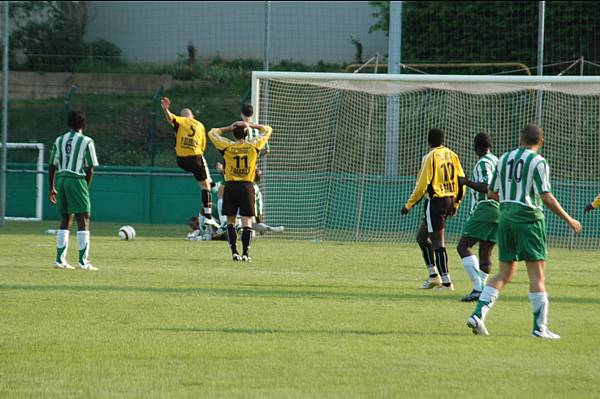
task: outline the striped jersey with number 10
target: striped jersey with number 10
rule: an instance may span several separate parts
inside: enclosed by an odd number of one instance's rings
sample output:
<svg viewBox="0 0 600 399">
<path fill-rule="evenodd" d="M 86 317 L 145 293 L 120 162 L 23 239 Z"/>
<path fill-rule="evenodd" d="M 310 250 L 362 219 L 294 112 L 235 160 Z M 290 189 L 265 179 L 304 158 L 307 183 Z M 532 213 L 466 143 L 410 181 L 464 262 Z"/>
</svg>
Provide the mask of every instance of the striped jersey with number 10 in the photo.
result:
<svg viewBox="0 0 600 399">
<path fill-rule="evenodd" d="M 487 153 L 478 160 L 474 167 L 472 177 L 474 182 L 479 183 L 486 183 L 490 189 L 491 187 L 491 183 L 496 166 L 498 162 L 498 158 L 494 155 L 490 153 Z M 490 202 L 494 200 L 488 199 L 488 195 L 471 189 L 471 213 L 473 213 L 479 204 L 483 202 Z"/>
<path fill-rule="evenodd" d="M 540 155 L 526 148 L 522 147 L 503 154 L 500 159 L 495 173 L 492 179 L 491 187 L 494 191 L 499 193 L 500 203 L 513 203 L 537 210 L 541 210 L 541 201 L 539 197 L 542 193 L 551 192 L 551 188 L 549 176 L 549 168 L 546 160 Z"/>
<path fill-rule="evenodd" d="M 85 168 L 98 166 L 98 161 L 93 140 L 89 137 L 75 131 L 70 131 L 57 138 L 52 148 L 49 161 L 49 165 L 55 165 L 57 169 L 57 176 L 65 175 L 69 175 L 77 177 L 85 177 Z"/>
</svg>

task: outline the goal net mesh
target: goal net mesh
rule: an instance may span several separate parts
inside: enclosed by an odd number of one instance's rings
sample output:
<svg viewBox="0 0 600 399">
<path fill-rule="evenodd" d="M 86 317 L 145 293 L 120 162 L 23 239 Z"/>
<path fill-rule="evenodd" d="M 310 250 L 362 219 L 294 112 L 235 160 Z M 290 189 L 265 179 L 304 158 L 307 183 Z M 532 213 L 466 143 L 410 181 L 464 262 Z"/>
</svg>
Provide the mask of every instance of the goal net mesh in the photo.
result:
<svg viewBox="0 0 600 399">
<path fill-rule="evenodd" d="M 474 135 L 482 130 L 491 135 L 496 156 L 518 146 L 520 129 L 535 121 L 537 96 L 542 96 L 542 126 L 545 132 L 545 143 L 540 152 L 549 162 L 553 192 L 566 210 L 584 225 L 583 233 L 574 237 L 565 222 L 545 209 L 550 245 L 577 248 L 597 248 L 600 241 L 600 215 L 583 213 L 584 208 L 600 190 L 599 160 L 600 142 L 600 85 L 564 84 L 541 85 L 476 83 L 443 83 L 427 84 L 378 81 L 307 80 L 279 78 L 259 79 L 259 120 L 272 126 L 274 130 L 270 143 L 270 154 L 261 160 L 264 178 L 260 185 L 268 224 L 285 226 L 287 239 L 413 242 L 418 227 L 423 218 L 423 206 L 419 203 L 409 215 L 401 216 L 400 211 L 413 189 L 422 156 L 429 151 L 426 136 L 430 127 L 442 127 L 446 133 L 446 146 L 458 153 L 466 174 L 470 176 L 477 157 L 472 148 Z M 468 193 L 456 216 L 448 221 L 446 231 L 451 240 L 458 237 L 469 214 L 471 197 Z M 395 121 L 388 122 L 389 103 L 397 102 Z M 389 124 L 394 124 L 397 132 L 395 141 L 388 138 Z"/>
</svg>

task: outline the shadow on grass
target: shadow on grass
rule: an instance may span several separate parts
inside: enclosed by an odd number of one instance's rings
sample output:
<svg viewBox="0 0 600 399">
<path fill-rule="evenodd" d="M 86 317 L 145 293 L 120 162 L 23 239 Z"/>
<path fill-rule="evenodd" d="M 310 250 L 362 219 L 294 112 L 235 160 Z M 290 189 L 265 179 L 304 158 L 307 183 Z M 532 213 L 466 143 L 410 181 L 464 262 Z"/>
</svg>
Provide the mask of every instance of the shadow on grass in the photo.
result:
<svg viewBox="0 0 600 399">
<path fill-rule="evenodd" d="M 293 330 L 262 328 L 196 328 L 190 327 L 188 328 L 166 328 L 146 329 L 149 331 L 170 332 L 207 333 L 242 334 L 254 335 L 255 334 L 276 334 L 299 335 L 333 335 L 337 336 L 342 335 L 384 336 L 416 336 L 421 337 L 425 335 L 448 336 L 453 336 L 464 337 L 466 334 L 458 333 L 428 332 L 425 334 L 421 331 L 384 331 L 362 330 Z"/>
<path fill-rule="evenodd" d="M 299 298 L 345 300 L 371 300 L 400 301 L 407 300 L 437 302 L 449 302 L 458 301 L 459 295 L 438 294 L 431 292 L 413 293 L 409 292 L 387 293 L 363 293 L 335 291 L 303 290 L 293 290 L 273 289 L 273 286 L 265 285 L 265 289 L 220 288 L 194 287 L 183 288 L 167 287 L 103 286 L 69 285 L 37 285 L 15 284 L 0 284 L 0 291 L 17 290 L 31 291 L 74 292 L 125 292 L 155 294 L 180 294 L 203 295 L 231 297 L 278 298 Z M 553 296 L 551 301 L 555 303 L 586 304 L 600 304 L 600 298 L 587 298 L 560 296 Z M 502 298 L 502 301 L 513 302 L 527 301 L 527 296 L 508 296 Z"/>
</svg>

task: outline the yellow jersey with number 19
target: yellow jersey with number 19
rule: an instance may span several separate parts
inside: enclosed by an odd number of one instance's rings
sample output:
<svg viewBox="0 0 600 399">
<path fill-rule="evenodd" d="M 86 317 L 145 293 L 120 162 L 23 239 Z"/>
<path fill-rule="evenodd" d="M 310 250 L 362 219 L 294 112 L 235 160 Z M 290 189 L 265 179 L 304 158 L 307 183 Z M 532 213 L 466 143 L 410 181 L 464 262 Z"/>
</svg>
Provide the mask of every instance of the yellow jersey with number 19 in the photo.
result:
<svg viewBox="0 0 600 399">
<path fill-rule="evenodd" d="M 457 208 L 464 195 L 464 186 L 458 185 L 458 177 L 464 177 L 465 176 L 462 166 L 458 157 L 454 152 L 443 146 L 440 146 L 433 149 L 426 155 L 423 158 L 421 166 L 414 191 L 404 207 L 410 209 L 427 193 L 428 198 L 441 197 L 454 197 L 455 208 Z"/>
<path fill-rule="evenodd" d="M 205 128 L 203 124 L 195 119 L 190 117 L 183 117 L 170 114 L 173 122 L 173 127 L 176 134 L 176 142 L 175 149 L 177 157 L 185 157 L 199 155 L 203 155 L 206 145 L 206 137 Z"/>
<path fill-rule="evenodd" d="M 225 181 L 243 181 L 254 182 L 256 171 L 256 167 L 259 157 L 260 150 L 264 147 L 269 139 L 272 132 L 272 127 L 264 125 L 259 129 L 261 134 L 256 136 L 251 140 L 235 141 L 230 140 L 222 136 L 222 131 L 216 128 L 209 131 L 208 135 L 210 139 L 215 146 L 222 154 L 224 159 Z"/>
</svg>

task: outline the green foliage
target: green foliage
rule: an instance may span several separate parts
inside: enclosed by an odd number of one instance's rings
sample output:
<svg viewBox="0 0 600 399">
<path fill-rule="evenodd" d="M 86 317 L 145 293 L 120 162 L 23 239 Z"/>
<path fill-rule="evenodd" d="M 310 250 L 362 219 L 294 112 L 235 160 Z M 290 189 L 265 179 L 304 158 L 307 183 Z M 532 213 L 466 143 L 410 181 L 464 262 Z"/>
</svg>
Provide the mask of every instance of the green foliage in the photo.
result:
<svg viewBox="0 0 600 399">
<path fill-rule="evenodd" d="M 0 232 L 0 296 L 2 300 L 0 394 L 7 398 L 134 398 L 355 398 L 591 398 L 597 396 L 600 321 L 597 274 L 598 252 L 550 250 L 547 285 L 550 292 L 550 327 L 563 336 L 559 342 L 546 342 L 529 337 L 532 319 L 527 298 L 527 274 L 522 270 L 504 290 L 488 318 L 489 337 L 474 337 L 464 323 L 474 306 L 457 300 L 471 288 L 455 251 L 448 251 L 456 292 L 438 293 L 416 289 L 426 275 L 419 248 L 415 245 L 319 243 L 257 239 L 252 246 L 253 264 L 233 264 L 225 241 L 191 242 L 182 239 L 188 230 L 183 219 L 179 226 L 134 225 L 138 235 L 135 241 L 118 241 L 118 224 L 91 223 L 91 260 L 100 270 L 96 272 L 54 270 L 51 266 L 54 259 L 56 238 L 42 232 L 57 228 L 57 223 L 9 222 Z M 67 259 L 76 262 L 77 243 L 73 232 Z"/>
<path fill-rule="evenodd" d="M 402 61 L 406 63 L 519 62 L 534 66 L 537 62 L 538 1 L 412 1 L 403 3 L 402 14 Z M 600 2 L 574 1 L 547 1 L 545 19 L 545 45 L 544 64 L 573 60 L 582 56 L 589 60 L 600 60 L 600 33 L 596 28 L 596 21 L 600 20 Z M 370 32 L 382 31 L 388 34 L 390 11 L 390 1 L 372 1 L 368 3 L 376 10 L 371 14 L 378 21 L 370 27 Z M 473 69 L 464 70 L 426 69 L 430 73 L 462 73 L 475 73 Z M 554 74 L 565 68 L 564 64 L 560 69 L 548 69 L 545 73 Z"/>
<path fill-rule="evenodd" d="M 39 71 L 52 71 L 56 72 L 73 71 L 80 69 L 117 65 L 122 63 L 120 49 L 111 43 L 101 39 L 87 44 L 84 40 L 88 19 L 87 2 L 27 1 L 11 2 L 11 20 L 14 25 L 11 42 L 12 53 L 22 51 L 26 58 L 25 62 L 19 69 Z"/>
</svg>

